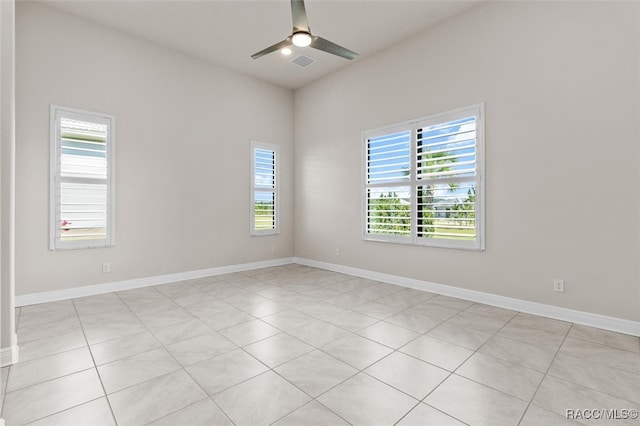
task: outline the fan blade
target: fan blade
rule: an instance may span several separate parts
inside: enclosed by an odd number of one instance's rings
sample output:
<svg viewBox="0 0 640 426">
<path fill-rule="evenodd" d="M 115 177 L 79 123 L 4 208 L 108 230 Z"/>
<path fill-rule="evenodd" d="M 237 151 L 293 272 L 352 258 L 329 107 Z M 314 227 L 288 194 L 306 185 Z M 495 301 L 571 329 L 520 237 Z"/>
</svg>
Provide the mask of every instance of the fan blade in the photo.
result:
<svg viewBox="0 0 640 426">
<path fill-rule="evenodd" d="M 322 37 L 314 36 L 312 41 L 310 47 L 332 54 L 342 57 L 346 59 L 351 60 L 357 57 L 358 53 L 352 51 L 323 38 Z"/>
<path fill-rule="evenodd" d="M 305 9 L 304 0 L 291 0 L 292 17 L 293 27 L 293 32 L 300 32 L 298 31 L 310 32 Z"/>
<path fill-rule="evenodd" d="M 267 48 L 262 50 L 262 51 L 256 53 L 251 56 L 253 59 L 257 59 L 263 56 L 273 52 L 292 45 L 291 38 L 287 37 L 288 38 Z"/>
</svg>

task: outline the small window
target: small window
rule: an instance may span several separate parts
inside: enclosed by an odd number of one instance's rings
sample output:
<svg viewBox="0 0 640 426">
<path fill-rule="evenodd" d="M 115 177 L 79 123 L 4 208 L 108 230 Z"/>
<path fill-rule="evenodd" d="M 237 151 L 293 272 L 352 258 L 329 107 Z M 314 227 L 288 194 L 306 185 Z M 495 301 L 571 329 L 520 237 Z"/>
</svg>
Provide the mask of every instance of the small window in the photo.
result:
<svg viewBox="0 0 640 426">
<path fill-rule="evenodd" d="M 278 146 L 270 144 L 256 142 L 252 142 L 251 147 L 252 166 L 251 217 L 251 235 L 271 235 L 279 233 L 278 220 L 279 201 L 278 192 L 278 170 L 277 166 L 278 158 Z"/>
<path fill-rule="evenodd" d="M 50 244 L 50 250 L 101 247 L 113 246 L 114 242 L 114 178 L 115 118 L 109 115 L 78 110 L 51 105 L 51 135 Z"/>
<path fill-rule="evenodd" d="M 455 248 L 484 250 L 483 159 L 484 148 L 483 133 L 483 105 L 480 104 L 386 128 L 365 132 L 364 136 L 365 154 L 365 220 L 364 239 L 371 240 Z"/>
</svg>

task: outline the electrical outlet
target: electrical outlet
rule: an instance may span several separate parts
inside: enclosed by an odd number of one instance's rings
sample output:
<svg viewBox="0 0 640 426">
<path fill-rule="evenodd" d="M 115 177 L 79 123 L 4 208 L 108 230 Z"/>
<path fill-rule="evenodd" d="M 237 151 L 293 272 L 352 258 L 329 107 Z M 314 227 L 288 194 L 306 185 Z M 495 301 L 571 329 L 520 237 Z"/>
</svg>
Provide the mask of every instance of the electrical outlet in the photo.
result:
<svg viewBox="0 0 640 426">
<path fill-rule="evenodd" d="M 335 250 L 335 256 L 340 256 L 340 250 L 341 249 L 337 248 Z"/>
<path fill-rule="evenodd" d="M 564 284 L 564 280 L 560 279 L 555 279 L 553 280 L 554 290 L 556 292 L 563 292 L 565 291 Z"/>
<path fill-rule="evenodd" d="M 106 262 L 102 264 L 102 271 L 103 273 L 107 273 L 111 272 L 111 267 L 110 263 Z"/>
</svg>

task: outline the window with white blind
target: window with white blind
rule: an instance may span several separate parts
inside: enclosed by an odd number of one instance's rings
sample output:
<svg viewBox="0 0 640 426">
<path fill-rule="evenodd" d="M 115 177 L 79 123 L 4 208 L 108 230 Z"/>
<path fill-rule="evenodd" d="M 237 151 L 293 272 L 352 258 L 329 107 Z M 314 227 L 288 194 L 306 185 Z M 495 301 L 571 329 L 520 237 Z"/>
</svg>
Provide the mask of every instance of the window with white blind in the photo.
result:
<svg viewBox="0 0 640 426">
<path fill-rule="evenodd" d="M 105 247 L 114 245 L 114 202 L 115 116 L 73 109 L 52 105 L 51 109 L 50 222 L 50 250 L 82 248 Z"/>
<path fill-rule="evenodd" d="M 484 250 L 484 189 L 483 185 L 484 151 L 484 117 L 483 104 L 479 104 L 364 133 L 365 166 L 364 191 L 364 238 L 368 240 L 395 242 L 441 247 Z"/>
<path fill-rule="evenodd" d="M 251 235 L 273 235 L 279 232 L 278 222 L 279 218 L 278 211 L 279 207 L 278 186 L 278 145 L 256 142 L 252 142 L 251 147 L 252 169 L 251 183 L 252 181 L 251 202 Z"/>
</svg>

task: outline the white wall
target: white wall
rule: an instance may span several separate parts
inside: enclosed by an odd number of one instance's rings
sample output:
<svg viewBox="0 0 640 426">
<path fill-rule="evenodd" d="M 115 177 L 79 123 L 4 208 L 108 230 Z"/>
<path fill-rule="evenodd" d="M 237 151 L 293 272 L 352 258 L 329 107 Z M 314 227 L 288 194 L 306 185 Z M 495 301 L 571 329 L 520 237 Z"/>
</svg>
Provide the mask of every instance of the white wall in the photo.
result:
<svg viewBox="0 0 640 426">
<path fill-rule="evenodd" d="M 222 69 L 140 39 L 100 26 L 38 3 L 18 2 L 16 14 L 17 35 L 16 120 L 17 158 L 16 291 L 18 295 L 286 257 L 293 256 L 293 183 L 293 95 L 291 91 Z M 114 114 L 117 121 L 116 246 L 111 248 L 52 252 L 48 250 L 49 106 L 53 104 Z M 250 140 L 281 144 L 281 235 L 267 237 L 250 237 Z M 102 262 L 111 262 L 112 272 L 107 274 L 101 272 Z"/>
<path fill-rule="evenodd" d="M 640 110 L 640 4 L 607 2 L 490 2 L 390 50 L 359 61 L 344 70 L 295 93 L 296 180 L 295 253 L 299 257 L 402 276 L 635 321 L 640 320 L 640 190 L 639 120 Z M 362 241 L 362 131 L 471 104 L 486 102 L 486 252 L 477 252 L 396 245 Z M 565 278 L 566 293 L 552 292 L 552 278 Z"/>
</svg>

